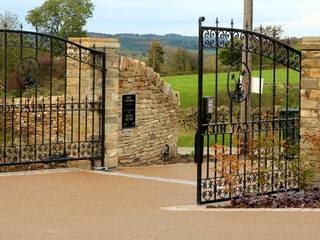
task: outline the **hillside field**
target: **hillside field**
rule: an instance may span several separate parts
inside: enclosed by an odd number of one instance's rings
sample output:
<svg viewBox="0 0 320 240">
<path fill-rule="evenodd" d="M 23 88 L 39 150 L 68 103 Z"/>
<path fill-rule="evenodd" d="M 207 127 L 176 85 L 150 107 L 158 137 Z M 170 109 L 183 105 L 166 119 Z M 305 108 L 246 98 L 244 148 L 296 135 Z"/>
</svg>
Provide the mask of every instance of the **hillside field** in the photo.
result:
<svg viewBox="0 0 320 240">
<path fill-rule="evenodd" d="M 164 77 L 163 79 L 170 84 L 172 88 L 180 93 L 180 108 L 184 109 L 197 106 L 198 77 L 196 73 L 192 75 L 181 75 Z M 287 69 L 277 69 L 276 74 L 276 104 L 285 107 L 286 88 L 285 87 L 287 79 Z M 272 106 L 273 78 L 273 70 L 265 70 L 261 73 L 264 80 L 263 93 L 261 97 L 262 105 L 270 107 Z M 290 81 L 289 84 L 291 87 L 289 90 L 289 101 L 290 107 L 294 107 L 298 106 L 299 72 L 289 70 L 289 77 Z M 215 76 L 212 72 L 211 74 L 204 74 L 203 81 L 203 96 L 214 96 L 215 90 Z M 218 78 L 218 98 L 222 101 L 229 101 L 227 93 L 227 73 L 219 73 Z M 179 147 L 193 147 L 194 143 L 194 136 L 195 132 L 187 132 L 180 130 L 179 137 Z M 257 106 L 259 99 L 259 94 L 253 94 L 252 92 L 251 96 L 253 104 Z M 259 71 L 253 71 L 252 76 L 255 77 L 259 77 Z"/>
</svg>

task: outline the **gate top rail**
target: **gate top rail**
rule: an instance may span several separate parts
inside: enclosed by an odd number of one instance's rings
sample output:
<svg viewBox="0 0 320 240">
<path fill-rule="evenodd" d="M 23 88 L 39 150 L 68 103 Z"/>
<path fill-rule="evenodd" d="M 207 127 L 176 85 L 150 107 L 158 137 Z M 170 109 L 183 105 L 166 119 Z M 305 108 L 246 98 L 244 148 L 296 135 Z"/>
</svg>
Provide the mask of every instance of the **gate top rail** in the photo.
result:
<svg viewBox="0 0 320 240">
<path fill-rule="evenodd" d="M 199 40 L 199 46 L 203 49 L 215 49 L 222 48 L 243 51 L 260 55 L 267 58 L 274 60 L 276 62 L 286 66 L 293 70 L 300 72 L 301 70 L 301 53 L 299 50 L 295 49 L 287 44 L 282 42 L 275 38 L 268 36 L 264 34 L 253 31 L 233 28 L 233 22 L 230 28 L 214 26 L 201 26 L 205 19 L 201 16 L 199 19 L 199 36 L 201 37 Z"/>
<path fill-rule="evenodd" d="M 102 62 L 105 52 L 98 49 L 86 47 L 81 45 L 81 41 L 80 43 L 73 42 L 67 39 L 45 33 L 28 31 L 20 30 L 0 29 L 0 46 L 4 46 L 4 45 L 16 47 L 26 48 L 37 49 L 49 52 L 52 52 L 57 55 L 64 55 L 70 58 L 81 62 L 99 67 L 104 70 L 103 61 Z M 6 41 L 4 36 L 8 36 Z"/>
</svg>

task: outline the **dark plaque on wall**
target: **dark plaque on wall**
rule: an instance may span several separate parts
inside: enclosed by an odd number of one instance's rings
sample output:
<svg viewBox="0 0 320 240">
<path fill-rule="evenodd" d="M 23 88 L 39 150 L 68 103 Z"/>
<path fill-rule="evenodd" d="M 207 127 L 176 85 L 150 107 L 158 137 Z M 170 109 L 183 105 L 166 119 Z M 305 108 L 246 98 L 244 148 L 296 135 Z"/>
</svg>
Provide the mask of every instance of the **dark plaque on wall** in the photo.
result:
<svg viewBox="0 0 320 240">
<path fill-rule="evenodd" d="M 131 128 L 135 127 L 135 122 L 136 104 L 136 95 L 132 94 L 133 95 L 123 95 L 122 98 L 122 128 Z"/>
</svg>

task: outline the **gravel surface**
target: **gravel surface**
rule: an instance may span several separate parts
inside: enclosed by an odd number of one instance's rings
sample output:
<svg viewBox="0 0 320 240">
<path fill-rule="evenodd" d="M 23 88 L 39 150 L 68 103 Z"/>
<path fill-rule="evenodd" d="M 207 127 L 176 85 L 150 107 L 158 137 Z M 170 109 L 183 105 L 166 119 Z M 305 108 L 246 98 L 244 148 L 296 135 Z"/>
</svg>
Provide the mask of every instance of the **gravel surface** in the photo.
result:
<svg viewBox="0 0 320 240">
<path fill-rule="evenodd" d="M 125 177 L 73 171 L 67 172 L 21 176 L 12 175 L 0 177 L 0 239 L 33 239 L 78 239 L 112 239 L 139 239 L 163 239 L 167 240 L 188 239 L 220 239 L 224 240 L 233 239 L 273 239 L 277 240 L 312 239 L 319 239 L 320 233 L 320 212 L 248 212 L 178 211 L 165 210 L 166 207 L 195 204 L 195 186 L 156 181 L 152 180 L 128 178 Z M 195 168 L 193 164 L 178 168 L 176 165 L 153 167 L 148 174 L 157 177 L 177 178 L 192 180 Z M 148 172 L 147 168 L 142 170 L 136 169 L 122 169 L 121 171 L 129 173 Z"/>
</svg>

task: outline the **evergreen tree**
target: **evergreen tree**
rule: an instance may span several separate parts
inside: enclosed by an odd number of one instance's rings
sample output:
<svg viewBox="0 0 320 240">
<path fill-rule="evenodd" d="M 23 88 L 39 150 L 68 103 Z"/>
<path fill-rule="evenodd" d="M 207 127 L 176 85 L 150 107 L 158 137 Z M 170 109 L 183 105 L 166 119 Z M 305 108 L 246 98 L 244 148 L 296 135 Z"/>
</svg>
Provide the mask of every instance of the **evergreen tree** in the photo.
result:
<svg viewBox="0 0 320 240">
<path fill-rule="evenodd" d="M 160 66 L 164 61 L 164 52 L 160 42 L 158 41 L 152 41 L 150 49 L 148 51 L 148 65 L 154 69 L 154 71 L 159 72 L 160 72 Z"/>
</svg>

